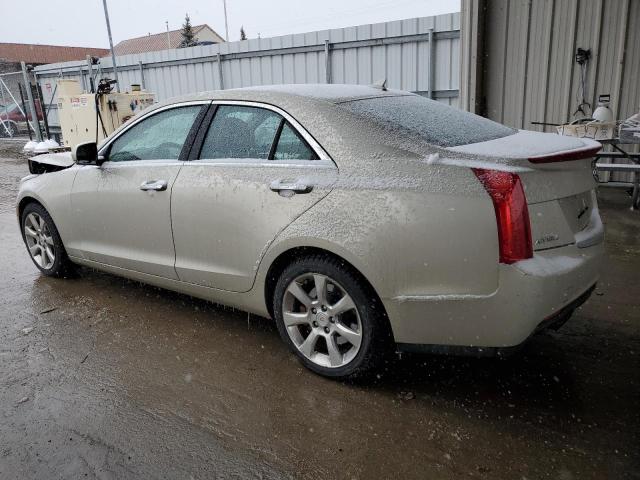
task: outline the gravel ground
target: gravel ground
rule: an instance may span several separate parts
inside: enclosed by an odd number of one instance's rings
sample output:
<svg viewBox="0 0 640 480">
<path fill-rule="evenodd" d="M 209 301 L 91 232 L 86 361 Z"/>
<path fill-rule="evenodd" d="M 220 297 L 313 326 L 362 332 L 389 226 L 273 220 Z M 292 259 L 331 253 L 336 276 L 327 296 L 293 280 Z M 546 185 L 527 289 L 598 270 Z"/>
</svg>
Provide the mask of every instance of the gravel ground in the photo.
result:
<svg viewBox="0 0 640 480">
<path fill-rule="evenodd" d="M 391 372 L 376 383 L 353 385 L 326 380 L 303 369 L 284 348 L 271 321 L 86 269 L 74 280 L 57 280 L 40 276 L 26 254 L 15 219 L 14 201 L 19 178 L 27 174 L 26 162 L 18 153 L 22 143 L 0 141 L 0 450 L 0 479 L 43 478 L 351 478 L 606 479 L 640 478 L 640 386 L 640 213 L 628 211 L 629 199 L 624 192 L 602 188 L 600 199 L 607 232 L 607 266 L 595 294 L 560 331 L 537 335 L 517 354 L 505 360 L 403 355 Z"/>
</svg>

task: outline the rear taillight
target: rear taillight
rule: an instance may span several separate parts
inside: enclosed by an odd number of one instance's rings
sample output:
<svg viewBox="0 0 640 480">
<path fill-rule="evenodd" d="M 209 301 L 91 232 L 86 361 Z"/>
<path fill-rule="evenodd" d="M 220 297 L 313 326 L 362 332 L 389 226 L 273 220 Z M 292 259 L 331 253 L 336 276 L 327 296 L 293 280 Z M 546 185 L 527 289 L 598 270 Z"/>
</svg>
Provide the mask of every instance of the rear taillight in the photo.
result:
<svg viewBox="0 0 640 480">
<path fill-rule="evenodd" d="M 474 168 L 474 172 L 489 194 L 493 202 L 497 223 L 499 243 L 500 262 L 510 264 L 533 256 L 530 222 L 524 190 L 519 176 L 513 173 L 500 171 Z"/>
</svg>

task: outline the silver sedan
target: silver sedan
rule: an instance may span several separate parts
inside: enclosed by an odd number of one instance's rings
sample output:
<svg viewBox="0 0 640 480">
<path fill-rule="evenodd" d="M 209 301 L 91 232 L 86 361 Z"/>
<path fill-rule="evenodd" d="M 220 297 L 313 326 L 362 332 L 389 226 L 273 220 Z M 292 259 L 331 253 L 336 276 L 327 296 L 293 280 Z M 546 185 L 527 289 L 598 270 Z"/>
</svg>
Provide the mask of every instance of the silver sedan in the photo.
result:
<svg viewBox="0 0 640 480">
<path fill-rule="evenodd" d="M 376 372 L 394 349 L 460 353 L 495 353 L 515 347 L 540 328 L 561 325 L 588 296 L 598 279 L 604 236 L 596 201 L 590 162 L 600 145 L 596 142 L 510 128 L 414 94 L 372 87 L 337 85 L 288 85 L 210 92 L 162 103 L 140 113 L 99 145 L 91 143 L 76 146 L 72 158 L 59 154 L 31 158 L 31 175 L 22 181 L 16 208 L 24 240 L 33 262 L 45 275 L 66 276 L 76 263 L 276 319 L 283 340 L 309 369 L 330 377 L 355 377 Z"/>
</svg>

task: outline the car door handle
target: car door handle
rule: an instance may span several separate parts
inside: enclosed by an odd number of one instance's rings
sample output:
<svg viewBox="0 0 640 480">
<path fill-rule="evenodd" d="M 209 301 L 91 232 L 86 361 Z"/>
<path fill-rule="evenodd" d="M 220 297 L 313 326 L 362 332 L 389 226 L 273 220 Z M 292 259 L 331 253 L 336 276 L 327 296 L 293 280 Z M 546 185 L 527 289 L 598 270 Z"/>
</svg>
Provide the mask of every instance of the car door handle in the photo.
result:
<svg viewBox="0 0 640 480">
<path fill-rule="evenodd" d="M 297 181 L 291 182 L 284 182 L 280 180 L 275 180 L 270 185 L 270 190 L 278 193 L 283 196 L 290 196 L 297 193 L 302 194 L 310 193 L 313 189 L 313 185 L 310 185 L 304 182 Z"/>
<path fill-rule="evenodd" d="M 140 189 L 144 191 L 163 191 L 167 189 L 168 184 L 166 180 L 151 180 L 144 182 L 140 185 Z"/>
</svg>

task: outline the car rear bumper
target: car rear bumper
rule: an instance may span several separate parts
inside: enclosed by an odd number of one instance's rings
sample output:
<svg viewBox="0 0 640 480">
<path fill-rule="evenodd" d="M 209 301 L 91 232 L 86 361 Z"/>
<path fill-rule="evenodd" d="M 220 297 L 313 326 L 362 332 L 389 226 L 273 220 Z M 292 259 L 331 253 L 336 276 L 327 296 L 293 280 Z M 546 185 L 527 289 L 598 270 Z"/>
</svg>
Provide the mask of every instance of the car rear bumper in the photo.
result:
<svg viewBox="0 0 640 480">
<path fill-rule="evenodd" d="M 383 301 L 392 326 L 395 341 L 399 344 L 503 348 L 517 346 L 537 330 L 555 322 L 566 320 L 572 310 L 585 301 L 598 280 L 604 247 L 603 242 L 586 248 L 579 248 L 573 245 L 534 253 L 534 258 L 511 265 L 499 264 L 499 287 L 496 291 L 486 295 L 449 295 L 399 296 Z"/>
</svg>

